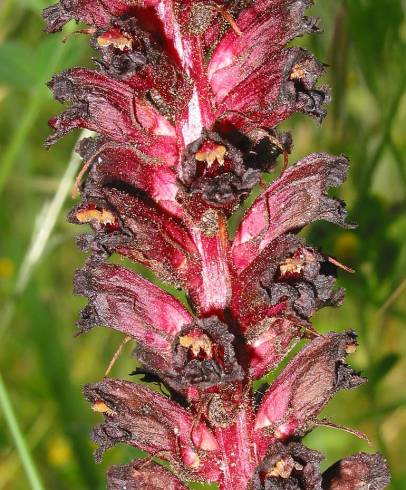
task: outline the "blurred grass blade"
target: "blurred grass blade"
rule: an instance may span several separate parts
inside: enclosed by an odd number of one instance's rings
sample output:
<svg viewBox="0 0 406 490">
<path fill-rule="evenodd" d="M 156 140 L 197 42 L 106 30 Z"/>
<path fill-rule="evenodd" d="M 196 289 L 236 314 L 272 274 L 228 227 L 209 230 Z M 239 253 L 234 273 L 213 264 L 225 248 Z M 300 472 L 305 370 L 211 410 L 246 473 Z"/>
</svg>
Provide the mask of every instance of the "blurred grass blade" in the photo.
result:
<svg viewBox="0 0 406 490">
<path fill-rule="evenodd" d="M 406 278 L 403 279 L 403 280 L 395 290 L 391 294 L 385 302 L 381 307 L 376 313 L 376 317 L 384 314 L 397 300 L 404 291 L 406 288 Z"/>
<path fill-rule="evenodd" d="M 332 106 L 332 112 L 335 125 L 335 129 L 334 134 L 338 133 L 337 128 L 341 134 L 343 121 L 343 116 L 347 85 L 349 63 L 350 41 L 346 21 L 348 17 L 348 12 L 345 0 L 337 7 L 333 37 L 330 49 L 329 58 L 331 66 L 330 77 L 330 83 L 333 89 Z"/>
<path fill-rule="evenodd" d="M 57 190 L 51 202 L 45 205 L 43 209 L 38 216 L 30 246 L 21 265 L 17 279 L 15 289 L 17 295 L 21 294 L 25 288 L 30 277 L 33 269 L 40 259 L 56 223 L 66 198 L 72 188 L 73 183 L 79 168 L 81 160 L 80 156 L 73 150 L 71 158 L 63 176 L 62 177 Z M 80 135 L 79 139 L 90 136 L 92 133 L 85 129 Z"/>
<path fill-rule="evenodd" d="M 370 385 L 375 385 L 383 380 L 383 379 L 397 364 L 400 360 L 400 353 L 392 352 L 385 355 L 374 363 L 371 367 L 367 372 L 368 381 Z"/>
<path fill-rule="evenodd" d="M 8 41 L 0 43 L 0 84 L 23 90 L 31 90 L 34 83 L 38 81 L 37 79 L 36 62 L 33 49 L 21 41 Z"/>
<path fill-rule="evenodd" d="M 36 490 L 44 490 L 44 487 L 40 479 L 40 477 L 30 453 L 20 428 L 15 414 L 5 385 L 1 373 L 0 374 L 0 405 L 2 410 L 8 427 L 10 431 L 15 445 L 19 455 L 28 480 L 30 484 L 31 489 Z"/>
<path fill-rule="evenodd" d="M 383 65 L 399 61 L 394 56 L 394 47 L 398 45 L 401 38 L 401 26 L 404 19 L 404 9 L 401 0 L 372 0 L 356 1 L 350 0 L 346 2 L 349 13 L 347 17 L 353 46 L 366 83 L 370 90 L 383 101 L 387 98 L 387 93 L 382 91 L 382 87 L 379 82 L 384 73 L 386 85 L 389 85 Z M 387 56 L 391 55 L 390 61 Z"/>
<path fill-rule="evenodd" d="M 37 217 L 33 232 L 31 243 L 26 253 L 18 272 L 13 296 L 3 309 L 1 316 L 2 320 L 0 331 L 0 339 L 8 327 L 13 317 L 15 301 L 24 291 L 31 277 L 33 271 L 38 262 L 39 262 L 57 221 L 64 203 L 71 189 L 81 161 L 81 157 L 73 150 L 70 160 L 56 192 L 51 202 L 45 205 Z M 85 137 L 93 134 L 89 131 L 83 130 L 79 138 Z"/>
<path fill-rule="evenodd" d="M 60 42 L 54 50 L 52 55 L 46 65 L 46 71 L 40 82 L 35 85 L 23 116 L 20 121 L 18 126 L 11 138 L 8 144 L 4 150 L 3 155 L 0 161 L 0 195 L 1 195 L 8 177 L 12 171 L 16 158 L 25 144 L 26 138 L 38 117 L 41 113 L 40 109 L 43 99 L 43 97 L 46 93 L 45 82 L 49 76 L 48 74 L 56 71 L 67 49 L 67 44 Z M 66 35 L 74 30 L 74 26 L 69 25 L 66 30 Z"/>
<path fill-rule="evenodd" d="M 50 309 L 46 299 L 42 298 L 40 293 L 52 280 L 52 273 L 45 267 L 40 269 L 25 291 L 18 311 L 28 318 L 40 318 L 41 320 L 32 328 L 27 337 L 31 343 L 32 350 L 38 357 L 42 378 L 49 388 L 52 399 L 56 406 L 61 428 L 69 439 L 71 445 L 81 484 L 74 488 L 95 490 L 100 488 L 100 475 L 93 460 L 89 435 L 93 420 L 91 411 L 87 410 L 87 405 L 77 385 L 72 383 L 72 361 L 70 357 L 71 349 L 67 350 L 62 329 L 58 328 L 60 321 L 57 313 Z"/>
<path fill-rule="evenodd" d="M 51 430 L 55 428 L 55 417 L 44 410 L 32 423 L 25 435 L 25 438 L 27 445 L 33 453 L 42 441 L 43 442 L 47 434 Z M 18 452 L 13 451 L 8 454 L 1 460 L 0 473 L 0 490 L 8 489 L 12 487 L 12 483 L 17 478 L 20 471 L 20 461 Z"/>
<path fill-rule="evenodd" d="M 399 149 L 397 147 L 392 138 L 390 140 L 390 149 L 394 158 L 398 171 L 404 187 L 406 190 L 406 166 L 404 162 L 403 155 Z"/>
<path fill-rule="evenodd" d="M 395 120 L 398 114 L 401 104 L 400 105 L 405 89 L 405 78 L 402 78 L 399 84 L 398 89 L 392 100 L 389 104 L 389 108 L 386 116 L 382 122 L 383 129 L 381 139 L 376 148 L 372 156 L 366 161 L 364 167 L 363 165 L 360 181 L 358 184 L 358 199 L 362 200 L 370 188 L 373 177 L 377 166 L 387 145 L 390 144 L 392 127 Z"/>
</svg>

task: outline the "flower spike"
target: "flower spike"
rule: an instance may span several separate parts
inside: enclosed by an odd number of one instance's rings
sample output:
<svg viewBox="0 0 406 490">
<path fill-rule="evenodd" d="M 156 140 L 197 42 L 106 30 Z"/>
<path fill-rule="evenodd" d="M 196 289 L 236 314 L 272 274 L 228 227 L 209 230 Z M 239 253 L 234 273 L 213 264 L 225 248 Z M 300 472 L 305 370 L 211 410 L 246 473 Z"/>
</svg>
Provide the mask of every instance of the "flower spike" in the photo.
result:
<svg viewBox="0 0 406 490">
<path fill-rule="evenodd" d="M 366 380 L 346 363 L 346 357 L 357 348 L 355 332 L 319 334 L 310 321 L 320 308 L 341 305 L 345 292 L 335 287 L 337 271 L 343 265 L 297 236 L 306 225 L 322 219 L 347 228 L 345 204 L 328 192 L 344 182 L 350 165 L 346 156 L 315 153 L 286 168 L 293 138 L 277 126 L 297 111 L 322 121 L 330 98 L 328 87 L 318 85 L 326 66 L 305 49 L 288 45 L 296 37 L 319 32 L 318 20 L 305 14 L 312 0 L 63 0 L 43 11 L 47 32 L 57 32 L 71 19 L 88 25 L 84 32 L 97 55 L 94 68 L 72 68 L 54 76 L 48 85 L 58 100 L 69 105 L 66 110 L 49 121 L 53 132 L 45 144 L 51 145 L 75 128 L 88 128 L 98 135 L 80 141 L 77 150 L 84 162 L 76 182 L 80 199 L 67 219 L 88 229 L 77 240 L 79 247 L 90 254 L 85 265 L 75 274 L 75 293 L 89 299 L 77 323 L 81 333 L 99 325 L 115 329 L 136 342 L 134 375 L 144 375 L 135 382 L 107 377 L 83 389 L 93 411 L 104 419 L 93 431 L 97 462 L 110 447 L 122 442 L 150 453 L 146 459 L 111 467 L 106 478 L 109 490 L 186 490 L 189 481 L 218 484 L 220 490 L 342 490 L 368 487 L 381 490 L 390 482 L 387 464 L 381 456 L 362 453 L 343 459 L 322 474 L 319 467 L 324 455 L 303 445 L 302 437 L 320 423 L 319 413 L 339 390 L 355 388 Z M 254 394 L 253 383 L 276 368 L 300 341 L 307 342 L 270 386 L 264 385 Z M 242 219 L 233 238 L 229 236 L 227 223 L 254 188 L 262 190 Z M 109 263 L 117 255 L 149 270 L 165 287 L 166 291 L 129 268 Z M 261 175 L 273 172 L 282 158 L 282 173 L 267 187 Z M 166 288 L 185 292 L 183 304 Z"/>
</svg>

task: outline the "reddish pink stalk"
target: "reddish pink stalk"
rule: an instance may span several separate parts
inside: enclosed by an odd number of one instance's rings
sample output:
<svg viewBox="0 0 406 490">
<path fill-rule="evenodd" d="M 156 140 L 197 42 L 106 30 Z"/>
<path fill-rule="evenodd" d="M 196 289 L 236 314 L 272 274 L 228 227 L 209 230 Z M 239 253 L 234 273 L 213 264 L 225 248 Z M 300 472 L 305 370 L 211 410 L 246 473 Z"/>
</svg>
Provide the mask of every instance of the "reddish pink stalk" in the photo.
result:
<svg viewBox="0 0 406 490">
<path fill-rule="evenodd" d="M 89 173 L 80 187 L 81 201 L 68 215 L 71 222 L 90 225 L 93 232 L 79 236 L 78 245 L 91 254 L 86 264 L 75 276 L 75 292 L 89 299 L 78 323 L 82 332 L 99 324 L 116 329 L 137 342 L 135 355 L 140 365 L 133 374 L 144 375 L 144 384 L 109 378 L 84 388 L 93 410 L 104 415 L 104 422 L 93 430 L 97 461 L 110 446 L 123 442 L 149 452 L 152 458 L 109 469 L 109 489 L 183 490 L 187 481 L 217 482 L 221 490 L 320 489 L 384 488 L 389 479 L 386 461 L 381 456 L 362 453 L 345 459 L 320 474 L 321 454 L 305 447 L 300 439 L 318 423 L 317 416 L 338 390 L 353 388 L 366 381 L 346 364 L 345 358 L 357 348 L 355 332 L 317 334 L 309 319 L 323 306 L 339 306 L 344 292 L 334 288 L 338 262 L 306 244 L 297 234 L 305 225 L 323 219 L 348 228 L 344 203 L 326 194 L 346 179 L 348 158 L 321 153 L 309 155 L 285 171 L 259 195 L 241 221 L 233 240 L 228 235 L 227 221 L 255 186 L 262 185 L 261 173 L 273 171 L 281 154 L 286 164 L 291 145 L 290 134 L 278 132 L 277 125 L 297 111 L 322 120 L 329 97 L 327 88 L 316 84 L 324 66 L 304 49 L 285 46 L 295 37 L 318 31 L 318 21 L 303 14 L 312 0 L 63 0 L 43 12 L 49 32 L 57 31 L 72 18 L 92 26 L 79 32 L 91 34 L 91 44 L 98 52 L 97 69 L 73 68 L 53 77 L 50 86 L 58 100 L 72 105 L 49 123 L 56 132 L 47 140 L 50 145 L 76 127 L 90 128 L 100 136 L 83 140 L 77 148 L 85 163 L 81 174 Z M 148 267 L 160 280 L 186 292 L 188 306 L 126 267 L 105 263 L 115 253 Z M 254 394 L 252 383 L 272 371 L 301 339 L 309 341 L 272 383 Z M 170 462 L 170 470 L 152 461 L 153 457 Z M 165 395 L 146 387 L 147 383 L 158 383 Z"/>
</svg>

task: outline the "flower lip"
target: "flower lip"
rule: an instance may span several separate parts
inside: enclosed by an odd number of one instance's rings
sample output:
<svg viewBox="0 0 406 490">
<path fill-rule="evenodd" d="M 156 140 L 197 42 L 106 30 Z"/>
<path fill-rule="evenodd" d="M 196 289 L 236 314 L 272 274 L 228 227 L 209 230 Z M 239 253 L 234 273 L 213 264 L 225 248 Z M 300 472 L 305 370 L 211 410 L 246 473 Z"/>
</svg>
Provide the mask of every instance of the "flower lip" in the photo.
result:
<svg viewBox="0 0 406 490">
<path fill-rule="evenodd" d="M 383 490 L 390 482 L 390 475 L 387 461 L 379 454 L 369 454 L 361 452 L 353 455 L 337 462 L 323 473 L 323 489 L 328 490 L 347 490 L 355 488 L 363 489 L 366 488 L 376 490 Z"/>
<path fill-rule="evenodd" d="M 91 41 L 92 46 L 100 52 L 101 59 L 95 61 L 103 71 L 113 76 L 124 76 L 133 74 L 147 63 L 147 61 L 151 61 L 157 57 L 156 51 L 152 46 L 152 42 L 148 34 L 139 28 L 133 17 L 125 20 L 116 19 L 113 24 L 106 29 L 97 29 Z"/>
<path fill-rule="evenodd" d="M 274 265 L 262 276 L 261 283 L 269 295 L 271 306 L 287 300 L 289 312 L 299 319 L 306 321 L 319 309 L 328 306 L 337 306 L 341 304 L 344 294 L 344 289 L 335 289 L 337 269 L 322 253 L 313 248 L 304 246 L 299 243 L 296 250 L 286 255 L 279 263 Z"/>
<path fill-rule="evenodd" d="M 280 442 L 274 442 L 269 449 L 267 455 L 263 461 L 257 468 L 250 487 L 254 490 L 274 490 L 310 488 L 317 490 L 321 490 L 321 484 L 320 463 L 323 457 L 319 452 L 307 448 L 300 443 L 296 442 L 292 442 L 286 445 Z"/>
<path fill-rule="evenodd" d="M 221 137 L 217 132 L 203 130 L 201 137 L 189 144 L 185 151 L 179 173 L 179 178 L 181 182 L 193 190 L 198 184 L 198 181 L 206 177 L 213 177 L 228 170 L 233 171 L 236 175 L 240 175 L 244 172 L 243 159 L 241 152 L 233 145 Z M 203 161 L 203 165 L 198 164 Z"/>
<path fill-rule="evenodd" d="M 242 139 L 232 132 L 225 137 L 216 132 L 203 130 L 201 137 L 187 146 L 179 168 L 178 175 L 179 180 L 189 194 L 199 194 L 206 205 L 226 208 L 239 202 L 260 180 L 260 176 L 264 166 L 272 166 L 277 156 L 282 152 L 281 148 L 274 144 L 271 136 L 267 146 L 264 142 L 265 138 L 258 141 L 252 141 L 248 138 Z"/>
<path fill-rule="evenodd" d="M 214 317 L 210 317 L 183 328 L 174 341 L 173 346 L 174 365 L 180 379 L 172 381 L 185 386 L 192 384 L 197 385 L 203 389 L 219 383 L 230 382 L 242 379 L 244 375 L 243 370 L 236 360 L 234 348 L 234 336 L 228 331 L 227 326 Z"/>
</svg>

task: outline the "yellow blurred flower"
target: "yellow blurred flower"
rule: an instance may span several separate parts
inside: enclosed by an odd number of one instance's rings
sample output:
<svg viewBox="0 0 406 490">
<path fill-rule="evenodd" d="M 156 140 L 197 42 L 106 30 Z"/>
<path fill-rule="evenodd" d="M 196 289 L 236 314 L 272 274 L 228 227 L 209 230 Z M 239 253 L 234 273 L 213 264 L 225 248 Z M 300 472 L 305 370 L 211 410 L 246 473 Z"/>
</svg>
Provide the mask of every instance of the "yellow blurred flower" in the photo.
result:
<svg viewBox="0 0 406 490">
<path fill-rule="evenodd" d="M 334 250 L 334 256 L 345 263 L 348 262 L 349 264 L 353 263 L 353 262 L 358 251 L 360 245 L 358 236 L 352 232 L 344 232 L 340 234 L 335 243 Z"/>
<path fill-rule="evenodd" d="M 15 265 L 13 261 L 8 257 L 0 257 L 0 279 L 8 279 L 12 277 L 14 273 L 15 269 Z"/>
<path fill-rule="evenodd" d="M 63 436 L 58 436 L 51 439 L 48 445 L 48 452 L 47 454 L 49 462 L 53 465 L 58 466 L 62 466 L 71 460 L 72 454 L 70 446 L 67 441 Z"/>
</svg>

